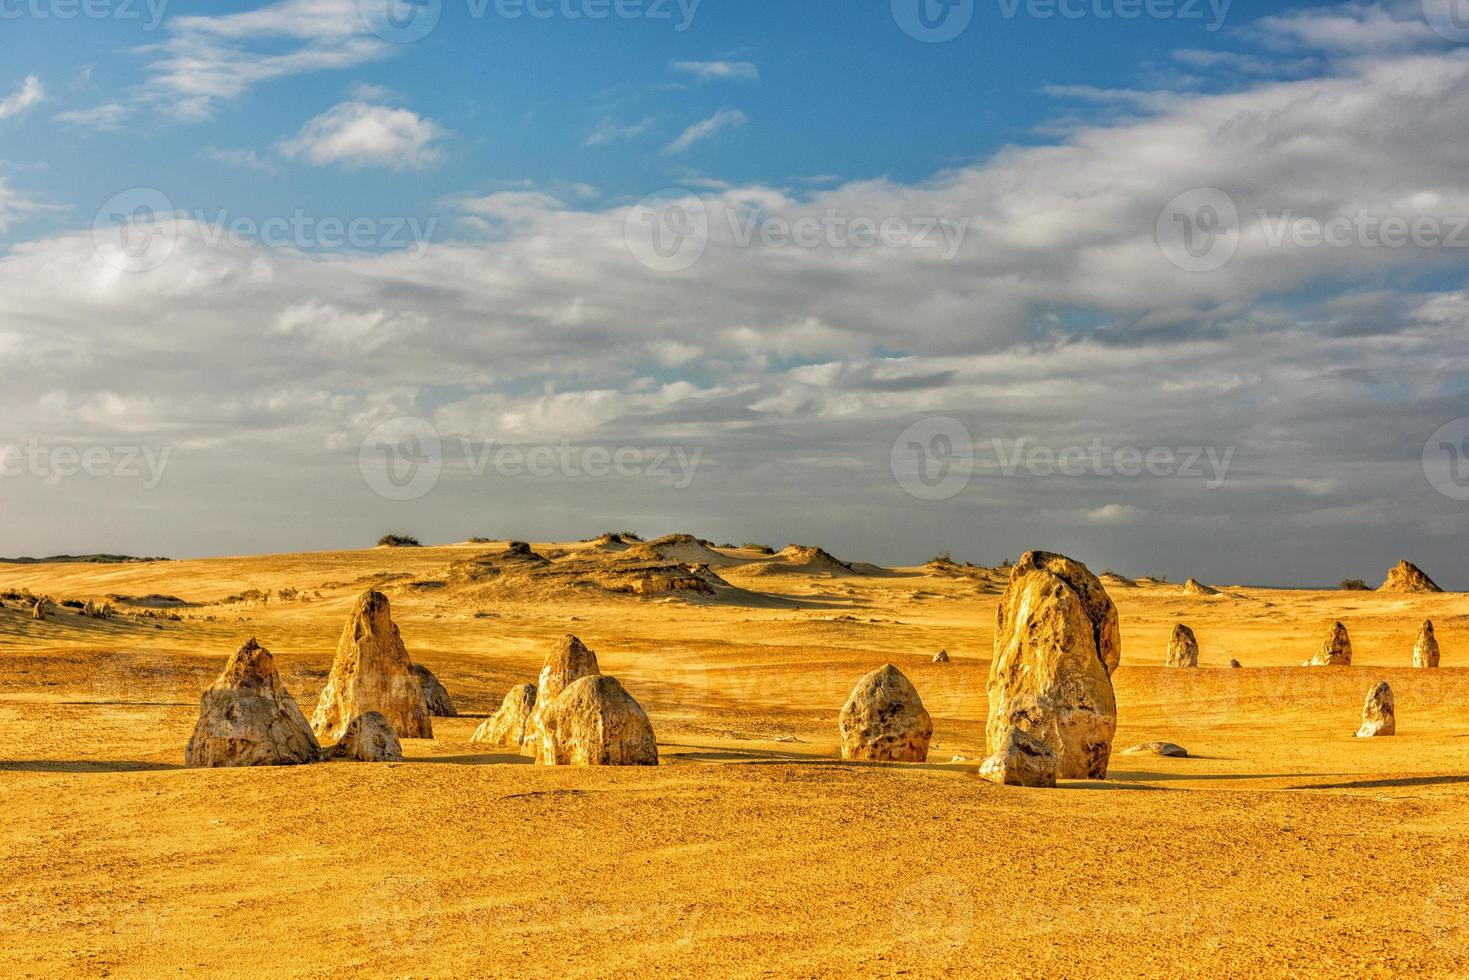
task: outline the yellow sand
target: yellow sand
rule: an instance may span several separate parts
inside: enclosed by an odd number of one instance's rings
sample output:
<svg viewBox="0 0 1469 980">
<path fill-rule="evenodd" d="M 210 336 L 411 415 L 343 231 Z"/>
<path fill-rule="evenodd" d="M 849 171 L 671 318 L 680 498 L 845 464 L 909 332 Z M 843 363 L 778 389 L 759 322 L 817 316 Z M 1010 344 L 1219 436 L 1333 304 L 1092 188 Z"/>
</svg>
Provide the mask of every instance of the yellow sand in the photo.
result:
<svg viewBox="0 0 1469 980">
<path fill-rule="evenodd" d="M 179 621 L 83 619 L 67 609 L 43 624 L 10 600 L 0 614 L 0 975 L 110 974 L 498 976 L 713 975 L 1466 975 L 1469 958 L 1469 596 L 1283 591 L 1222 586 L 1223 596 L 1187 597 L 1178 585 L 1109 586 L 1123 619 L 1124 663 L 1115 676 L 1121 718 L 1109 781 L 1043 791 L 996 787 L 980 780 L 987 669 L 1000 576 L 937 574 L 920 567 L 859 576 L 772 571 L 751 551 L 718 574 L 749 591 L 700 600 L 538 592 L 490 597 L 436 585 L 450 562 L 500 547 L 465 546 L 110 566 L 0 566 L 0 591 L 24 587 L 65 600 L 165 593 L 187 600 Z M 201 692 L 237 645 L 257 635 L 309 716 L 352 599 L 382 581 L 413 659 L 431 667 L 456 699 L 462 717 L 435 720 L 435 740 L 404 740 L 407 763 L 201 772 L 180 767 Z M 544 651 L 565 631 L 578 633 L 652 716 L 664 765 L 642 770 L 549 769 L 469 746 L 469 736 L 513 684 L 535 679 Z M 928 766 L 838 762 L 836 713 L 859 676 L 886 661 L 897 664 L 919 688 L 936 726 Z M 1396 691 L 1398 736 L 1355 740 L 1364 694 L 1381 678 Z M 1351 628 L 1357 667 L 1300 669 L 1335 618 Z M 1198 671 L 1159 668 L 1174 623 L 1192 625 L 1202 647 Z M 1412 642 L 1424 617 L 1435 619 L 1444 659 L 1439 671 L 1411 669 Z M 312 602 L 215 603 L 245 589 L 321 591 Z M 1184 744 L 1192 759 L 1121 754 L 1153 739 Z"/>
</svg>

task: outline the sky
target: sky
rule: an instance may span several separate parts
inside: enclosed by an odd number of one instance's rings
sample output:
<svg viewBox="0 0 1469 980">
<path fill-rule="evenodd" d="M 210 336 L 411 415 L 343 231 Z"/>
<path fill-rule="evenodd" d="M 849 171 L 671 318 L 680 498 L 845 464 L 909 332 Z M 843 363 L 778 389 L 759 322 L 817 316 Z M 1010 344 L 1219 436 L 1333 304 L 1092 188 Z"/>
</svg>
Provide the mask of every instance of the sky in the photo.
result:
<svg viewBox="0 0 1469 980">
<path fill-rule="evenodd" d="M 108 552 L 179 557 L 364 547 L 391 530 L 442 543 L 474 536 L 566 540 L 618 529 L 693 533 L 721 542 L 818 543 L 844 559 L 916 564 L 941 551 L 985 565 L 1041 547 L 1124 573 L 1304 587 L 1382 576 L 1407 557 L 1449 588 L 1469 589 L 1469 360 L 1463 340 L 1469 313 L 1469 0 L 1315 5 L 1216 0 L 898 0 L 857 4 L 708 0 L 292 0 L 200 4 L 172 0 L 0 0 L 0 556 Z"/>
</svg>

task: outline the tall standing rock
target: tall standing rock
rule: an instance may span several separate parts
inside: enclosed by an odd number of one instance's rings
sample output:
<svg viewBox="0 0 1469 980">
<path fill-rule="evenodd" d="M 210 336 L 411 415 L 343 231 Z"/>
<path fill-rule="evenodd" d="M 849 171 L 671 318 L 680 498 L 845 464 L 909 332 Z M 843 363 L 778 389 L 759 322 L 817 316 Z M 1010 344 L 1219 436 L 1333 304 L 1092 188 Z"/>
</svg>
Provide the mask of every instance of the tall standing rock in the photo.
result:
<svg viewBox="0 0 1469 980">
<path fill-rule="evenodd" d="M 1169 667 L 1198 667 L 1199 651 L 1197 640 L 1191 628 L 1183 624 L 1177 624 L 1172 632 L 1167 651 L 1165 665 Z"/>
<path fill-rule="evenodd" d="M 624 766 L 658 766 L 657 743 L 650 720 L 643 709 L 614 677 L 599 674 L 585 676 L 569 685 L 552 702 L 538 702 L 539 726 L 536 762 L 543 765 Z"/>
<path fill-rule="evenodd" d="M 1405 560 L 1399 562 L 1388 574 L 1380 590 L 1390 592 L 1423 593 L 1438 593 L 1443 591 L 1430 577 L 1414 564 Z"/>
<path fill-rule="evenodd" d="M 1425 620 L 1420 629 L 1413 653 L 1413 666 L 1419 668 L 1438 668 L 1440 663 L 1440 651 L 1433 624 L 1431 620 Z"/>
<path fill-rule="evenodd" d="M 423 664 L 414 663 L 411 668 L 421 687 L 431 717 L 457 717 L 457 711 L 449 694 L 437 677 Z"/>
<path fill-rule="evenodd" d="M 340 739 L 353 719 L 369 711 L 379 711 L 401 738 L 432 738 L 432 723 L 426 699 L 396 625 L 392 622 L 388 598 L 371 590 L 359 597 L 344 629 L 329 676 L 312 719 L 312 726 L 322 740 Z"/>
<path fill-rule="evenodd" d="M 1061 778 L 1105 778 L 1116 724 L 1116 702 L 1110 676 L 1120 662 L 1121 642 L 1117 610 L 1099 580 L 1083 564 L 1060 555 L 1034 551 L 1026 553 L 1012 569 L 1009 583 L 998 607 L 992 666 L 988 684 L 989 708 L 987 731 L 988 752 L 998 754 L 1007 751 L 1009 730 L 1017 727 L 1047 744 L 1057 758 L 1057 775 Z"/>
<path fill-rule="evenodd" d="M 569 633 L 564 634 L 547 656 L 538 680 L 536 698 L 527 736 L 532 741 L 532 745 L 539 744 L 541 719 L 559 694 L 576 681 L 584 677 L 601 675 L 600 669 L 595 653 L 585 646 L 579 638 Z"/>
<path fill-rule="evenodd" d="M 917 691 L 906 676 L 890 663 L 865 675 L 854 688 L 840 713 L 841 758 L 850 760 L 925 762 L 933 730 L 932 721 Z"/>
<path fill-rule="evenodd" d="M 318 760 L 321 749 L 296 701 L 284 687 L 269 651 L 252 638 L 231 656 L 221 674 L 201 698 L 200 716 L 185 752 L 185 764 L 190 767 L 233 767 L 302 764 Z"/>
<path fill-rule="evenodd" d="M 531 719 L 537 700 L 537 687 L 531 684 L 520 684 L 508 692 L 497 712 L 483 722 L 470 739 L 471 743 L 491 746 L 512 748 L 533 756 L 536 750 L 529 740 L 533 734 L 531 727 Z"/>
<path fill-rule="evenodd" d="M 1392 690 L 1386 682 L 1379 682 L 1369 693 L 1364 704 L 1362 725 L 1356 733 L 1358 737 L 1390 736 L 1395 734 L 1395 703 Z"/>
<path fill-rule="evenodd" d="M 1347 629 L 1343 623 L 1338 621 L 1333 624 L 1316 655 L 1310 660 L 1305 662 L 1302 666 L 1350 666 L 1352 662 L 1352 644 Z"/>
</svg>

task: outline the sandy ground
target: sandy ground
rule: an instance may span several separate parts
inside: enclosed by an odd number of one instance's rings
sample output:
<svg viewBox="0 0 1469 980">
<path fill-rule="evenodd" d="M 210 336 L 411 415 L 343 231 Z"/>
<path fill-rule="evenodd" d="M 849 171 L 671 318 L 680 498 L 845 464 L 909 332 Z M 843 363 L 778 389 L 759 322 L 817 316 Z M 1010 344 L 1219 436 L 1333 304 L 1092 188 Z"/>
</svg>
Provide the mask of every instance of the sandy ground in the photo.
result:
<svg viewBox="0 0 1469 980">
<path fill-rule="evenodd" d="M 977 778 L 998 578 L 903 568 L 866 574 L 770 570 L 742 551 L 718 572 L 742 590 L 710 599 L 465 591 L 441 585 L 446 564 L 498 546 L 466 546 L 110 566 L 0 566 L 0 592 L 21 587 L 67 600 L 161 593 L 185 599 L 173 619 L 85 619 L 66 610 L 42 624 L 10 600 L 0 614 L 0 974 L 341 976 L 870 975 L 1469 975 L 1469 596 L 1236 589 L 1204 598 L 1163 583 L 1109 588 L 1123 618 L 1124 660 L 1115 677 L 1121 718 L 1109 780 L 1046 791 L 995 787 Z M 463 716 L 435 721 L 435 740 L 405 740 L 406 763 L 231 771 L 181 768 L 200 692 L 245 638 L 259 636 L 309 715 L 353 597 L 376 582 L 389 594 L 408 649 L 449 687 Z M 513 684 L 534 679 L 545 651 L 563 631 L 578 633 L 651 714 L 664 765 L 644 770 L 549 769 L 471 748 L 468 736 Z M 887 661 L 905 670 L 924 697 L 937 729 L 927 766 L 851 764 L 837 760 L 836 714 L 857 678 Z M 1398 736 L 1355 740 L 1364 694 L 1382 678 L 1396 691 Z M 1352 630 L 1357 667 L 1300 669 L 1337 617 Z M 1196 629 L 1204 665 L 1194 672 L 1159 668 L 1174 622 Z M 1410 668 L 1416 628 L 1428 616 L 1437 623 L 1444 667 L 1424 672 Z M 1121 754 L 1124 747 L 1164 738 L 1188 747 L 1189 759 Z M 303 589 L 313 601 L 219 603 L 236 592 Z"/>
</svg>

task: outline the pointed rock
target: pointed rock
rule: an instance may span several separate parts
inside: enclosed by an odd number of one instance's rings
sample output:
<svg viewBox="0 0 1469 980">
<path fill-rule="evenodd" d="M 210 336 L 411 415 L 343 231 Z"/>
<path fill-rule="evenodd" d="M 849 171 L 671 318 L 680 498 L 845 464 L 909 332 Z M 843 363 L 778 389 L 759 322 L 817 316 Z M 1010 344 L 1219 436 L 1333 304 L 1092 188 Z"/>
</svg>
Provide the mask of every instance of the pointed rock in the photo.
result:
<svg viewBox="0 0 1469 980">
<path fill-rule="evenodd" d="M 1117 611 L 1101 583 L 1083 564 L 1059 555 L 1035 551 L 1026 553 L 1011 571 L 1010 581 L 998 607 L 992 664 L 988 685 L 989 709 L 986 740 L 991 754 L 1004 753 L 1009 731 L 1017 726 L 1048 745 L 1058 758 L 1058 778 L 1105 778 L 1116 726 L 1116 702 L 1110 676 L 1120 662 L 1121 644 Z"/>
<path fill-rule="evenodd" d="M 1241 662 L 1236 659 L 1231 659 L 1229 666 L 1233 669 L 1238 669 L 1242 668 Z"/>
<path fill-rule="evenodd" d="M 1390 736 L 1395 734 L 1395 706 L 1393 693 L 1387 682 L 1379 682 L 1369 693 L 1364 704 L 1362 724 L 1356 734 L 1359 738 L 1363 737 Z"/>
<path fill-rule="evenodd" d="M 1347 629 L 1343 623 L 1336 621 L 1328 632 L 1319 651 L 1312 659 L 1305 662 L 1302 666 L 1350 666 L 1352 662 L 1352 645 Z"/>
<path fill-rule="evenodd" d="M 1183 589 L 1186 594 L 1206 596 L 1212 596 L 1220 594 L 1219 590 L 1203 584 L 1190 577 L 1184 584 Z"/>
<path fill-rule="evenodd" d="M 511 689 L 504 698 L 498 711 L 480 725 L 471 738 L 471 744 L 511 748 L 533 756 L 535 749 L 532 738 L 531 720 L 537 699 L 537 687 L 531 684 L 522 684 Z"/>
<path fill-rule="evenodd" d="M 981 766 L 979 773 L 982 778 L 1003 785 L 1043 788 L 1055 788 L 1057 778 L 1057 758 L 1049 745 L 1018 727 L 1008 727 L 998 748 Z"/>
<path fill-rule="evenodd" d="M 1440 663 L 1440 651 L 1433 624 L 1431 620 L 1425 620 L 1420 629 L 1413 653 L 1413 666 L 1419 668 L 1438 668 Z"/>
<path fill-rule="evenodd" d="M 338 743 L 326 752 L 326 757 L 335 760 L 367 762 L 402 762 L 403 758 L 401 744 L 396 733 L 384 715 L 376 711 L 369 711 L 352 719 Z"/>
<path fill-rule="evenodd" d="M 320 747 L 295 700 L 284 687 L 269 651 L 252 638 L 230 658 L 221 674 L 201 698 L 200 716 L 184 754 L 187 767 L 236 767 L 312 763 L 320 757 Z"/>
<path fill-rule="evenodd" d="M 1419 593 L 1438 593 L 1444 591 L 1419 568 L 1410 562 L 1405 560 L 1398 563 L 1388 574 L 1380 590 L 1390 592 Z"/>
<path fill-rule="evenodd" d="M 642 708 L 614 677 L 598 674 L 585 676 L 569 685 L 549 705 L 539 702 L 536 708 L 540 716 L 536 762 L 543 765 L 622 766 L 656 766 L 658 762 L 657 742 L 650 721 Z"/>
<path fill-rule="evenodd" d="M 1185 667 L 1194 668 L 1198 667 L 1199 651 L 1197 640 L 1191 628 L 1183 624 L 1176 624 L 1169 642 L 1165 663 L 1166 667 Z"/>
<path fill-rule="evenodd" d="M 429 713 L 433 717 L 458 717 L 457 712 L 449 694 L 442 684 L 428 668 L 421 664 L 413 663 L 411 670 L 419 682 Z"/>
<path fill-rule="evenodd" d="M 432 724 L 424 695 L 396 625 L 392 622 L 388 598 L 372 590 L 358 598 L 341 637 L 331 671 L 312 719 L 312 726 L 320 739 L 340 739 L 353 719 L 369 711 L 380 711 L 400 738 L 432 738 Z"/>
<path fill-rule="evenodd" d="M 931 718 L 914 686 L 894 665 L 888 664 L 865 675 L 853 689 L 839 716 L 842 758 L 847 760 L 925 762 L 933 730 Z"/>
<path fill-rule="evenodd" d="M 547 656 L 540 674 L 537 689 L 536 701 L 529 728 L 529 736 L 537 746 L 540 741 L 540 724 L 542 714 L 550 708 L 557 696 L 571 684 L 584 677 L 601 675 L 595 653 L 585 646 L 579 638 L 569 633 L 564 634 Z"/>
<path fill-rule="evenodd" d="M 940 663 L 950 663 L 950 657 L 946 650 L 941 650 L 936 654 L 934 656 L 932 662 L 937 664 Z"/>
</svg>

